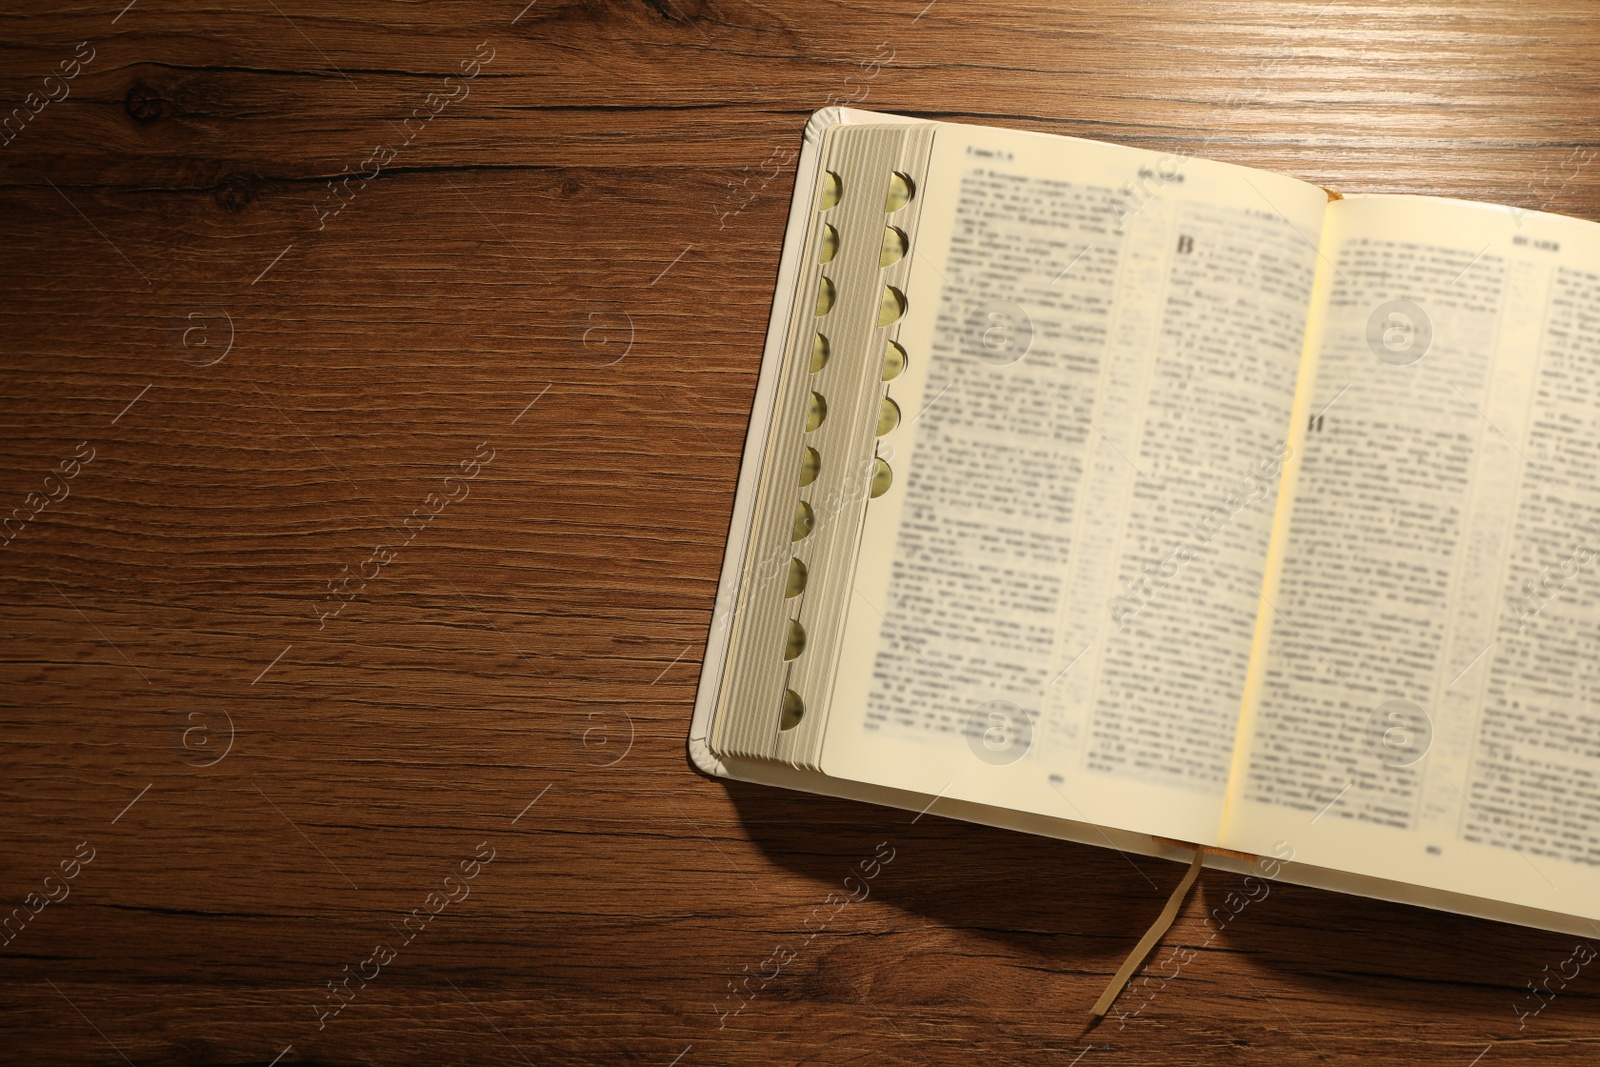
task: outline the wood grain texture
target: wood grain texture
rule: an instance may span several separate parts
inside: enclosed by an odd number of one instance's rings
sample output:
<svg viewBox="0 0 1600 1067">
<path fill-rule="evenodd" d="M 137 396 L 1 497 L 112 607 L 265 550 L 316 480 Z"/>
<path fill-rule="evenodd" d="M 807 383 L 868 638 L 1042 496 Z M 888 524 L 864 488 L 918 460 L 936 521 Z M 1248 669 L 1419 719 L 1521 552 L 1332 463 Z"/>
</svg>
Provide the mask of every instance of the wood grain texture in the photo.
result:
<svg viewBox="0 0 1600 1067">
<path fill-rule="evenodd" d="M 34 893 L 61 893 L 0 945 L 0 1048 L 26 1064 L 812 1064 L 1593 1063 L 1600 1037 L 1600 979 L 1589 968 L 1527 1020 L 1528 986 L 1570 957 L 1573 939 L 1283 885 L 1213 935 L 1203 921 L 1240 880 L 1208 872 L 1167 942 L 1197 949 L 1178 976 L 1118 1004 L 1139 1015 L 1084 1033 L 1084 1012 L 1182 872 L 1174 864 L 698 776 L 683 752 L 804 118 L 834 96 L 884 110 L 1080 135 L 1278 169 L 1334 188 L 1454 194 L 1600 219 L 1599 28 L 1592 4 L 1110 2 L 1072 9 L 1031 0 L 771 3 L 713 0 L 366 3 L 28 3 L 0 15 L 0 99 L 17 108 L 86 41 L 95 57 L 0 149 L 1 514 L 21 504 L 82 441 L 95 457 L 3 550 L 2 919 Z M 896 852 L 871 889 L 812 937 L 796 931 L 882 841 Z M 421 129 L 403 123 L 483 42 L 494 57 Z M 467 890 L 408 940 L 395 927 L 454 874 Z M 380 943 L 395 953 L 335 1016 L 326 986 L 369 962 Z M 330 181 L 362 168 L 380 143 L 397 154 L 336 213 Z M 737 1015 L 729 985 L 765 967 L 779 944 L 796 955 Z M 83 841 L 95 855 L 69 882 L 46 881 Z M 328 584 L 366 568 L 333 618 Z M 404 520 L 455 495 L 420 531 Z M 860 66 L 882 48 L 894 57 L 874 78 Z M 442 481 L 491 451 L 470 482 Z M 479 845 L 495 857 L 460 881 Z"/>
</svg>

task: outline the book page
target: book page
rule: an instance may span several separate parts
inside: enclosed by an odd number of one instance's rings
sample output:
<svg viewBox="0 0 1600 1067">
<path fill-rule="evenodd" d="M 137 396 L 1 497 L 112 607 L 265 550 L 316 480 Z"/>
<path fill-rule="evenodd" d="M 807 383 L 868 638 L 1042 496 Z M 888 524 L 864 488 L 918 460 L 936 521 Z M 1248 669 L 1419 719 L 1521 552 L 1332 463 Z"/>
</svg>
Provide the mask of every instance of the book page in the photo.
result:
<svg viewBox="0 0 1600 1067">
<path fill-rule="evenodd" d="M 1274 174 L 1085 141 L 973 127 L 941 126 L 936 136 L 901 341 L 909 368 L 887 388 L 904 417 L 878 444 L 894 472 L 890 492 L 869 504 L 821 763 L 830 775 L 1171 837 L 1215 843 L 1234 740 L 1327 198 L 1322 189 Z"/>
<path fill-rule="evenodd" d="M 1301 862 L 1559 912 L 1600 917 L 1600 575 L 1600 224 L 1432 197 L 1363 197 L 1330 205 L 1323 251 L 1331 263 L 1301 460 L 1276 569 L 1264 592 L 1271 604 L 1223 835 L 1227 847 L 1260 852 L 1287 841 Z"/>
</svg>

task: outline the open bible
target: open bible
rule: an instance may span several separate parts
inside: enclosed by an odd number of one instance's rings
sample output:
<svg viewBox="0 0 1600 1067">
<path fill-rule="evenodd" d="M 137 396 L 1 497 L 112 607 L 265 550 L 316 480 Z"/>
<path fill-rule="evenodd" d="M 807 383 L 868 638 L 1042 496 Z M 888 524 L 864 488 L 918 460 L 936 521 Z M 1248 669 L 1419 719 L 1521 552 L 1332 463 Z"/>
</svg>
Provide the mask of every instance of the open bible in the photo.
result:
<svg viewBox="0 0 1600 1067">
<path fill-rule="evenodd" d="M 1273 172 L 1058 136 L 829 109 L 812 116 L 804 144 L 689 747 L 706 772 L 877 802 L 1176 859 L 1205 849 L 1205 865 L 1252 872 L 1266 856 L 1280 879 L 1569 932 L 1600 931 L 1600 760 L 1600 224 L 1439 197 L 1339 194 Z"/>
</svg>

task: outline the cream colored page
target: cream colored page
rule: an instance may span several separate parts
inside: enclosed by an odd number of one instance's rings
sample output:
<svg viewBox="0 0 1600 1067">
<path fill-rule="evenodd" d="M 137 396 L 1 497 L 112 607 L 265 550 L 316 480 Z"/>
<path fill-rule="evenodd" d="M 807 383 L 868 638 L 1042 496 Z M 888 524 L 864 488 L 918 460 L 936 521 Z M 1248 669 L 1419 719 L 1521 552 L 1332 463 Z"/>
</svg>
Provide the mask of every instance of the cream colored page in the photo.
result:
<svg viewBox="0 0 1600 1067">
<path fill-rule="evenodd" d="M 1188 840 L 1213 842 L 1217 831 L 1305 321 L 1326 197 L 1317 187 L 1266 173 L 1142 151 L 1030 134 L 949 126 L 938 133 L 901 339 L 910 369 L 887 388 L 905 415 L 879 445 L 896 473 L 889 494 L 870 502 L 822 761 L 828 774 Z"/>
<path fill-rule="evenodd" d="M 1600 918 L 1600 638 L 1600 225 L 1444 199 L 1369 196 L 1332 204 L 1324 252 L 1335 266 L 1280 581 L 1274 593 L 1271 640 L 1248 747 L 1228 810 L 1224 844 L 1264 852 L 1285 841 L 1305 863 L 1562 912 Z"/>
</svg>

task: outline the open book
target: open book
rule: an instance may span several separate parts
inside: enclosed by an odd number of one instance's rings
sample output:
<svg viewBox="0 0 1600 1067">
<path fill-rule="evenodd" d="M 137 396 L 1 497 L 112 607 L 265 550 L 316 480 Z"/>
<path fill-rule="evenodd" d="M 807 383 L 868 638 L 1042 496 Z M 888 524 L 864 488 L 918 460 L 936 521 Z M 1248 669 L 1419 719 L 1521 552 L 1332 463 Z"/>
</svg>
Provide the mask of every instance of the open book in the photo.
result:
<svg viewBox="0 0 1600 1067">
<path fill-rule="evenodd" d="M 1276 173 L 1070 138 L 827 109 L 808 125 L 689 746 L 707 772 L 878 802 L 1177 859 L 1207 848 L 1206 866 L 1269 872 L 1292 881 L 1571 932 L 1600 933 L 1600 810 L 1600 224 L 1434 197 L 1339 194 Z"/>
</svg>

